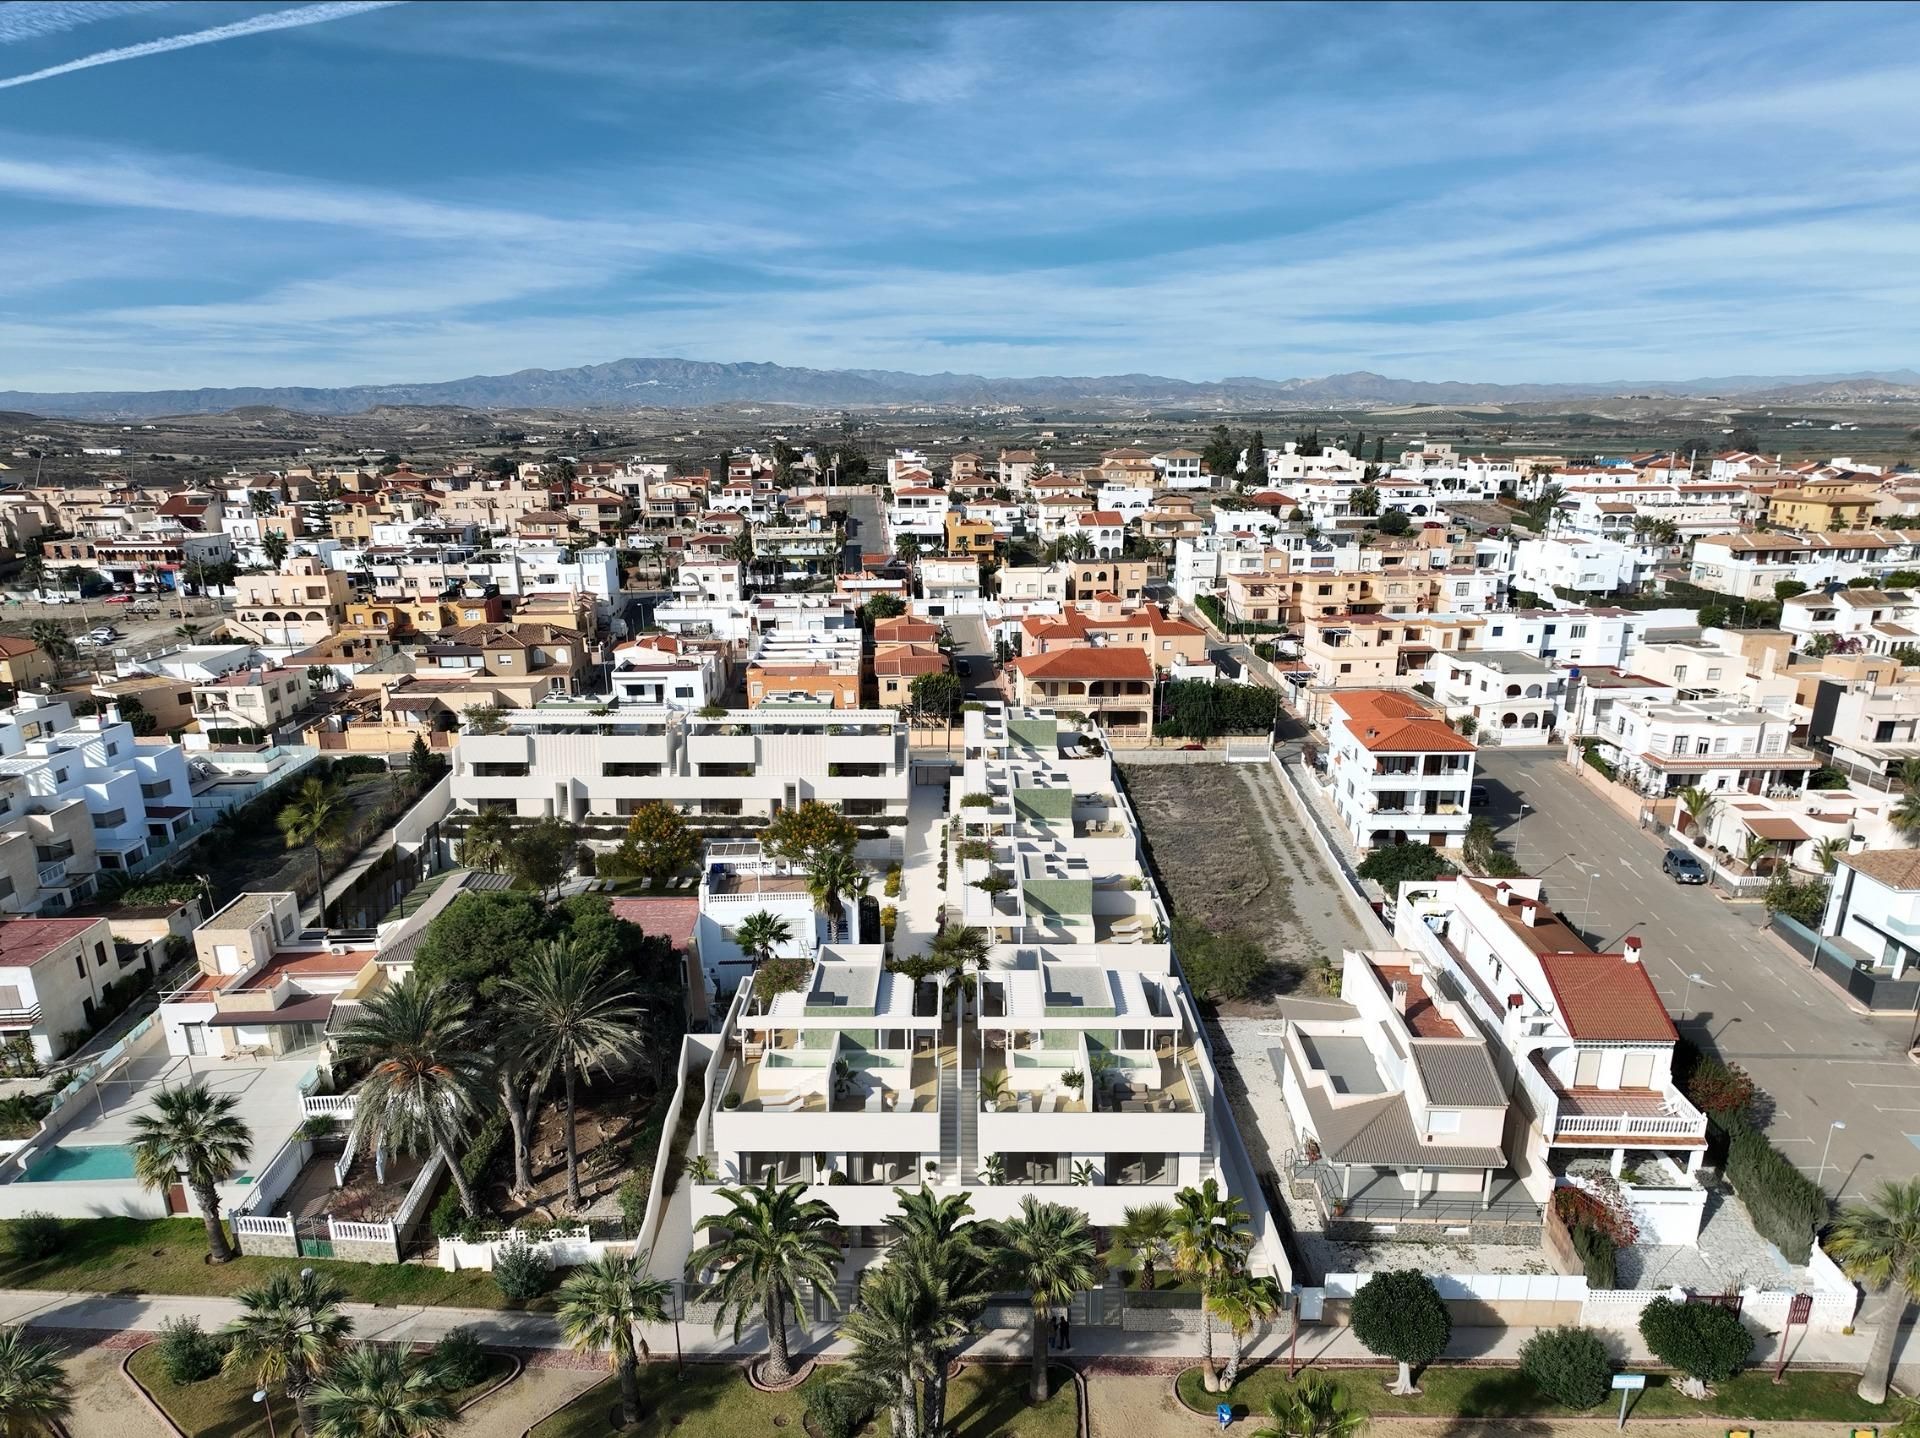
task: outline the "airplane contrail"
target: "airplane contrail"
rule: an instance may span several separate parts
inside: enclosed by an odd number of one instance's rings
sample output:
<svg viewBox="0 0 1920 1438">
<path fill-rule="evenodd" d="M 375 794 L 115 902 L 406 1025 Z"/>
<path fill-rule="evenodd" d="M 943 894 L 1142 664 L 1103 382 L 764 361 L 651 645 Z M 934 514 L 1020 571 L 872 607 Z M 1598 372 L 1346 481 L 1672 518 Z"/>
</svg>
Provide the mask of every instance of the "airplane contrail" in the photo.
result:
<svg viewBox="0 0 1920 1438">
<path fill-rule="evenodd" d="M 0 78 L 0 89 L 13 88 L 81 70 L 264 33 L 340 20 L 400 4 L 404 0 L 329 0 L 323 3 L 255 16 L 248 19 L 190 33 L 103 51 L 22 75 Z"/>
</svg>

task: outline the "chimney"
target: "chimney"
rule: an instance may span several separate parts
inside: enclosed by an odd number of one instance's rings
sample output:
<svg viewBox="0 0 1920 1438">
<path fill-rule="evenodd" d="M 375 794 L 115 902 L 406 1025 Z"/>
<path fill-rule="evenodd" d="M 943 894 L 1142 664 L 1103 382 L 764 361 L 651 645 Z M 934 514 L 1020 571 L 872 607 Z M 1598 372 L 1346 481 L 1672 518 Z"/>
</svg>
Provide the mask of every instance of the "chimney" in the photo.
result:
<svg viewBox="0 0 1920 1438">
<path fill-rule="evenodd" d="M 1506 881 L 1502 880 L 1496 886 L 1495 893 L 1498 904 L 1503 907 L 1510 905 L 1514 896 L 1511 887 Z"/>
<path fill-rule="evenodd" d="M 1642 957 L 1642 939 L 1638 936 L 1628 936 L 1624 942 L 1624 957 L 1627 962 L 1633 964 L 1640 964 Z"/>
<path fill-rule="evenodd" d="M 1536 900 L 1535 902 L 1524 905 L 1521 912 L 1523 923 L 1529 928 L 1537 926 L 1541 904 Z"/>
<path fill-rule="evenodd" d="M 1404 1017 L 1407 1013 L 1409 988 L 1406 980 L 1396 980 L 1391 983 L 1390 992 L 1392 1005 L 1395 1011 Z"/>
</svg>

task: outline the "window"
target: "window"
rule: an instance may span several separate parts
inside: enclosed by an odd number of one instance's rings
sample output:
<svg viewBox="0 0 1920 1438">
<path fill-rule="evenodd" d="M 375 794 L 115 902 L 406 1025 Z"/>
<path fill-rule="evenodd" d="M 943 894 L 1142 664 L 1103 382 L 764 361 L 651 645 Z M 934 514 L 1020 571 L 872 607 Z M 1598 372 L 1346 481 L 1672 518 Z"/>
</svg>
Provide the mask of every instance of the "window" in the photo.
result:
<svg viewBox="0 0 1920 1438">
<path fill-rule="evenodd" d="M 1348 674 L 1352 672 L 1352 667 L 1351 663 L 1342 663 L 1339 667 L 1340 674 Z"/>
<path fill-rule="evenodd" d="M 91 817 L 93 826 L 97 829 L 111 829 L 121 827 L 126 821 L 126 812 L 123 807 L 110 810 L 96 812 Z"/>
<path fill-rule="evenodd" d="M 1569 638 L 1574 639 L 1585 638 L 1588 627 L 1584 624 L 1574 624 L 1569 626 Z"/>
<path fill-rule="evenodd" d="M 1462 1116 L 1459 1111 L 1447 1110 L 1430 1110 L 1427 1116 L 1427 1133 L 1435 1135 L 1457 1134 L 1461 1129 Z"/>
<path fill-rule="evenodd" d="M 96 957 L 96 966 L 98 967 L 106 965 L 108 958 L 107 950 L 104 943 L 96 943 L 95 951 Z"/>
<path fill-rule="evenodd" d="M 75 954 L 74 959 L 77 975 L 84 979 L 87 977 L 84 954 Z"/>
<path fill-rule="evenodd" d="M 1504 632 L 1504 626 L 1498 624 L 1491 626 L 1491 637 L 1497 638 L 1503 636 Z"/>
<path fill-rule="evenodd" d="M 1722 669 L 1719 667 L 1709 667 L 1706 672 L 1706 676 L 1707 681 L 1716 681 L 1720 679 L 1722 675 Z"/>
<path fill-rule="evenodd" d="M 109 758 L 118 756 L 119 751 L 119 747 L 117 743 L 109 742 L 105 746 L 105 755 Z"/>
<path fill-rule="evenodd" d="M 1687 672 L 1687 666 L 1683 665 L 1676 665 L 1674 669 L 1674 679 L 1677 684 L 1686 678 Z"/>
</svg>

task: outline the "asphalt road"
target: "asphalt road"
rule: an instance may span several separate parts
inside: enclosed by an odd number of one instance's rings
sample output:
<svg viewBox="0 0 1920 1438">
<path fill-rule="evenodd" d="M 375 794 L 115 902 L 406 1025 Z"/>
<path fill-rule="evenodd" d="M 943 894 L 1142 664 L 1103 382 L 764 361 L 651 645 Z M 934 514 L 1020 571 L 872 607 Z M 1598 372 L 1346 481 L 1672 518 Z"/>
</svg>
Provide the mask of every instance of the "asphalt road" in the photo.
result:
<svg viewBox="0 0 1920 1438">
<path fill-rule="evenodd" d="M 1491 750 L 1479 755 L 1479 777 L 1492 796 L 1491 816 L 1525 872 L 1545 878 L 1552 905 L 1598 948 L 1616 948 L 1629 932 L 1641 936 L 1650 973 L 1682 1031 L 1699 1045 L 1746 1069 L 1776 1106 L 1766 1130 L 1775 1144 L 1808 1174 L 1815 1175 L 1831 1133 L 1824 1182 L 1835 1196 L 1860 1197 L 1882 1179 L 1920 1176 L 1920 1070 L 1904 1056 L 1913 1017 L 1868 1018 L 1849 1007 L 1837 989 L 1763 929 L 1765 910 L 1759 903 L 1729 904 L 1704 886 L 1677 886 L 1659 868 L 1663 848 L 1570 771 L 1556 750 Z"/>
<path fill-rule="evenodd" d="M 845 506 L 848 515 L 847 542 L 842 559 L 843 570 L 858 571 L 862 552 L 891 552 L 891 544 L 887 532 L 884 507 L 878 494 L 844 496 L 832 502 Z"/>
</svg>

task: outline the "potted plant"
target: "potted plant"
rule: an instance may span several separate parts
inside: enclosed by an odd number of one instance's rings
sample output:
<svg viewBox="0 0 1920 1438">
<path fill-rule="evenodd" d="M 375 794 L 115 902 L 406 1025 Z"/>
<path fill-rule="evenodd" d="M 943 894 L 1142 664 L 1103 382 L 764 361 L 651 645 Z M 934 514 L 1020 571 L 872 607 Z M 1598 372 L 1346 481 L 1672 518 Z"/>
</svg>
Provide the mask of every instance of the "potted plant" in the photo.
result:
<svg viewBox="0 0 1920 1438">
<path fill-rule="evenodd" d="M 741 1101 L 741 1097 L 738 1092 L 730 1091 L 723 1096 L 722 1103 L 723 1109 L 731 1111 L 739 1108 Z"/>
<path fill-rule="evenodd" d="M 982 1182 L 988 1186 L 1002 1186 L 1006 1180 L 1006 1173 L 1003 1155 L 995 1152 L 986 1156 L 979 1176 Z"/>
<path fill-rule="evenodd" d="M 1067 1070 L 1061 1076 L 1062 1083 L 1074 1092 L 1076 1098 L 1080 1097 L 1084 1088 L 1085 1076 L 1081 1070 Z"/>
</svg>

